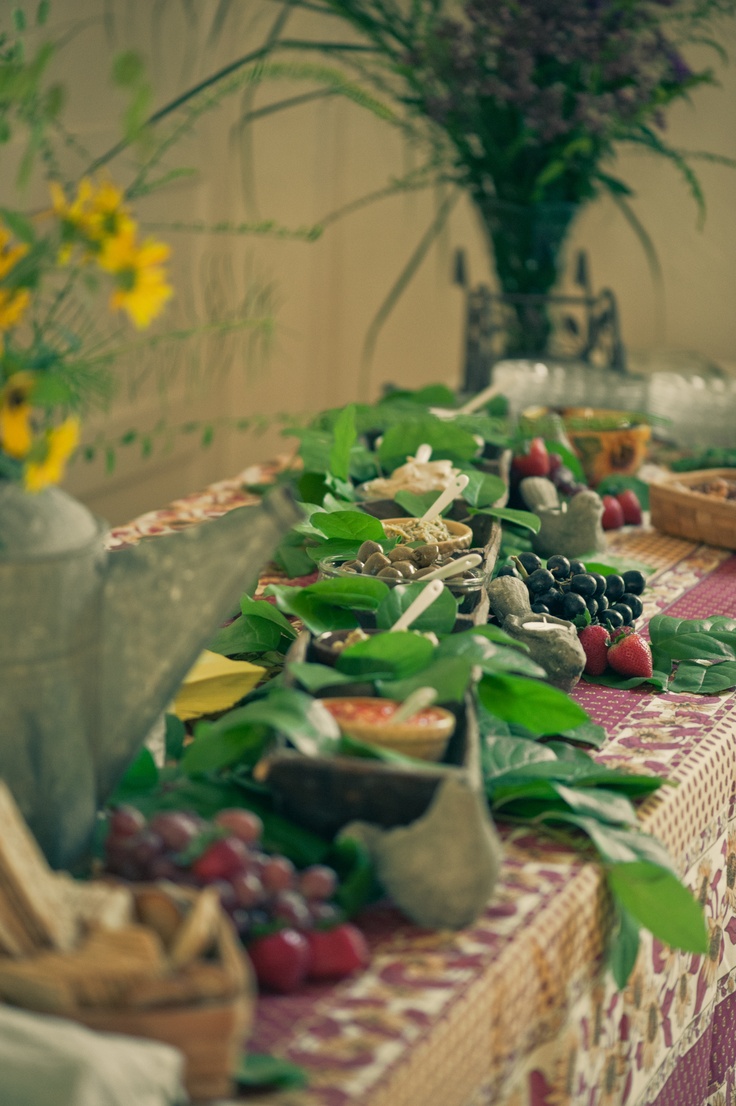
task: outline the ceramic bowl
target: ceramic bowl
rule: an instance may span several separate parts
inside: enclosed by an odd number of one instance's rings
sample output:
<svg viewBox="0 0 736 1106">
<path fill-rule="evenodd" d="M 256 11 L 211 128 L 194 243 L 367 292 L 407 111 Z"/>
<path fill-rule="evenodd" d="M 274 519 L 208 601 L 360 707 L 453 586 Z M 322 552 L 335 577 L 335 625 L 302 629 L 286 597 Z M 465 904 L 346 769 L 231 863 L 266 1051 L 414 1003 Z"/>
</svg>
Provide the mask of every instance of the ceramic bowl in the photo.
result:
<svg viewBox="0 0 736 1106">
<path fill-rule="evenodd" d="M 401 704 L 397 701 L 372 697 L 345 697 L 341 698 L 325 698 L 320 700 L 335 718 L 343 734 L 372 745 L 377 745 L 414 758 L 431 761 L 438 761 L 442 759 L 456 724 L 455 716 L 446 708 L 434 706 L 425 708 L 406 721 L 397 723 L 391 722 L 391 717 Z"/>
<path fill-rule="evenodd" d="M 448 540 L 437 542 L 440 554 L 452 552 L 470 547 L 473 542 L 473 532 L 469 525 L 446 518 L 440 520 L 445 524 L 451 536 Z M 391 527 L 399 527 L 416 526 L 421 524 L 421 520 L 411 517 L 381 519 L 386 535 L 392 537 L 397 535 L 391 533 Z M 434 543 L 434 539 L 430 537 L 424 538 L 408 539 Z"/>
<path fill-rule="evenodd" d="M 572 446 L 579 458 L 588 484 L 595 488 L 606 476 L 635 474 L 646 459 L 652 427 L 636 419 L 641 417 L 631 412 L 593 408 L 564 408 L 562 415 L 565 431 Z"/>
</svg>

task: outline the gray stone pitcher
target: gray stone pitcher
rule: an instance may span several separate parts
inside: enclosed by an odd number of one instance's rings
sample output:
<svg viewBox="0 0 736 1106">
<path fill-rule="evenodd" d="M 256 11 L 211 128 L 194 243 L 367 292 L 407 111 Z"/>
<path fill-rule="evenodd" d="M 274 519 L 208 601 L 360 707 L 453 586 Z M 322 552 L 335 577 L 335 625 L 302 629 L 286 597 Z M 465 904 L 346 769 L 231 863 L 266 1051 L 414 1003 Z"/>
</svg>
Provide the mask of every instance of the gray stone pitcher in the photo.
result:
<svg viewBox="0 0 736 1106">
<path fill-rule="evenodd" d="M 83 505 L 56 487 L 31 495 L 12 482 L 0 482 L 0 777 L 5 778 L 49 861 L 56 867 L 70 866 L 86 852 L 98 809 L 140 749 L 150 729 L 172 699 L 186 673 L 244 590 L 253 584 L 281 538 L 301 515 L 287 491 L 273 490 L 260 505 L 240 507 L 215 520 L 108 554 L 104 546 L 105 527 Z"/>
</svg>

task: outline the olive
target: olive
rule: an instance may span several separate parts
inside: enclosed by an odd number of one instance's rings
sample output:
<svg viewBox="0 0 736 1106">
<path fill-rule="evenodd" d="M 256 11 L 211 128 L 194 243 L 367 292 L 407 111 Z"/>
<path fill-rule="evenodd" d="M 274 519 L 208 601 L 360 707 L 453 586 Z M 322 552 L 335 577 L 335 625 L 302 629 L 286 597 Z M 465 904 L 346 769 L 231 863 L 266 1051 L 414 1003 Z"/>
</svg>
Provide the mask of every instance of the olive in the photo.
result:
<svg viewBox="0 0 736 1106">
<path fill-rule="evenodd" d="M 371 540 L 367 540 L 362 543 L 357 552 L 356 559 L 365 563 L 372 554 L 377 553 L 383 553 L 383 550 L 380 544 Z"/>
<path fill-rule="evenodd" d="M 380 570 L 390 566 L 390 560 L 380 551 L 371 554 L 365 562 L 364 567 L 364 572 L 371 575 L 377 575 Z"/>
<path fill-rule="evenodd" d="M 380 569 L 376 574 L 377 578 L 400 580 L 404 578 L 403 574 L 395 567 L 391 565 L 388 565 Z"/>
<path fill-rule="evenodd" d="M 416 571 L 415 565 L 410 560 L 402 560 L 398 561 L 394 561 L 393 566 L 400 574 L 402 576 L 406 578 L 415 575 Z"/>
<path fill-rule="evenodd" d="M 439 558 L 439 546 L 435 543 L 427 543 L 414 549 L 414 554 L 413 558 L 418 568 L 423 568 L 433 564 Z"/>
<path fill-rule="evenodd" d="M 415 551 L 404 544 L 400 544 L 388 552 L 387 556 L 392 563 L 404 561 L 409 561 L 413 564 L 416 564 Z"/>
<path fill-rule="evenodd" d="M 635 619 L 641 616 L 643 612 L 643 605 L 638 596 L 628 592 L 625 592 L 621 597 L 620 602 L 631 608 L 633 616 Z"/>
<path fill-rule="evenodd" d="M 612 574 L 606 577 L 606 589 L 605 593 L 610 603 L 615 602 L 623 595 L 626 590 L 623 578 L 620 575 Z"/>
<path fill-rule="evenodd" d="M 558 581 L 564 580 L 568 578 L 570 574 L 570 561 L 565 557 L 561 555 L 554 555 L 547 560 L 546 567 Z"/>
<path fill-rule="evenodd" d="M 640 570 L 628 570 L 623 573 L 623 581 L 625 585 L 625 591 L 635 595 L 641 595 L 645 588 L 646 582 L 644 575 Z"/>
<path fill-rule="evenodd" d="M 591 598 L 595 595 L 598 585 L 590 573 L 579 573 L 572 576 L 571 581 L 571 591 L 587 598 Z"/>
<path fill-rule="evenodd" d="M 525 582 L 527 587 L 531 594 L 535 595 L 548 591 L 554 587 L 555 581 L 551 572 L 546 569 L 540 568 L 531 573 L 527 578 Z"/>
<path fill-rule="evenodd" d="M 356 559 L 356 560 L 344 562 L 341 566 L 342 569 L 352 572 L 358 573 L 362 573 L 364 569 L 364 565 L 362 561 Z"/>
</svg>

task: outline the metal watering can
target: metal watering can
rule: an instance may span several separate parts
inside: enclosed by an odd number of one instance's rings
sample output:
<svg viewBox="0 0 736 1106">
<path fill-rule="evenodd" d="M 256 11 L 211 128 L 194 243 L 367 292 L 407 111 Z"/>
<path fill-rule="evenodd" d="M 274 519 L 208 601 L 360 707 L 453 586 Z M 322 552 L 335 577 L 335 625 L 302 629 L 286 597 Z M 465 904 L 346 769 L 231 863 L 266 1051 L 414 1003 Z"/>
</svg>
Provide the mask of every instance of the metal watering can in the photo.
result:
<svg viewBox="0 0 736 1106">
<path fill-rule="evenodd" d="M 274 490 L 261 504 L 238 508 L 215 520 L 109 554 L 104 547 L 105 525 L 74 499 L 56 487 L 31 495 L 12 482 L 0 482 L 0 771 L 52 866 L 68 867 L 86 854 L 97 812 L 139 750 L 151 728 L 172 699 L 189 669 L 244 590 L 251 586 L 283 536 L 302 516 L 287 490 Z"/>
</svg>

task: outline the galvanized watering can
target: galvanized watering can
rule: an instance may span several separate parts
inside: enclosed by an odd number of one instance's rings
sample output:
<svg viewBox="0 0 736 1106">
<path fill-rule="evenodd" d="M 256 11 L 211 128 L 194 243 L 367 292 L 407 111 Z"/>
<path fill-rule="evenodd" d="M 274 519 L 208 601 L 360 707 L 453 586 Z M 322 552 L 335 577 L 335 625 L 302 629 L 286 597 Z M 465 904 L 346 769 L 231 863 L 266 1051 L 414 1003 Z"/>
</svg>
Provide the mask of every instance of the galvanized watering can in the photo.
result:
<svg viewBox="0 0 736 1106">
<path fill-rule="evenodd" d="M 259 505 L 235 509 L 218 519 L 109 554 L 104 547 L 105 526 L 80 503 L 56 487 L 31 495 L 12 482 L 0 482 L 0 777 L 5 778 L 48 859 L 55 867 L 68 867 L 85 854 L 98 811 L 178 689 L 182 679 L 244 590 L 253 584 L 281 538 L 301 516 L 287 491 L 274 491 Z"/>
</svg>

